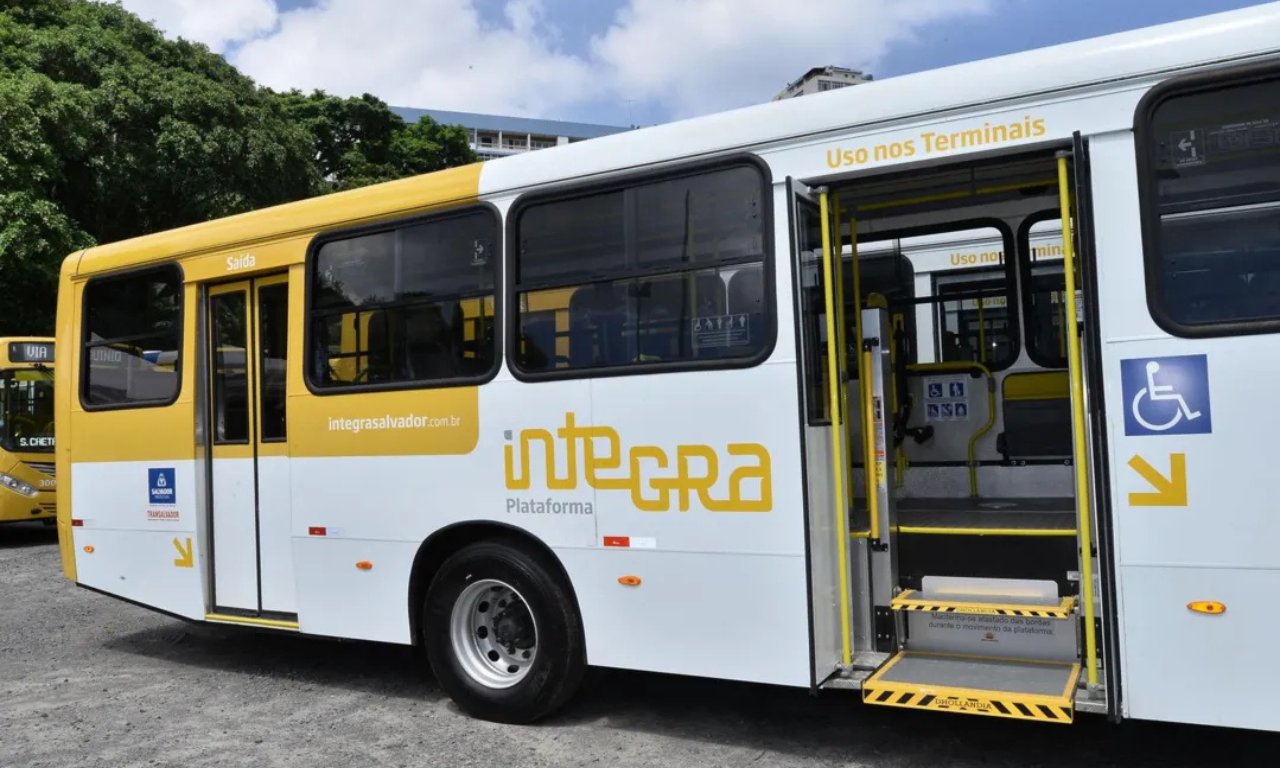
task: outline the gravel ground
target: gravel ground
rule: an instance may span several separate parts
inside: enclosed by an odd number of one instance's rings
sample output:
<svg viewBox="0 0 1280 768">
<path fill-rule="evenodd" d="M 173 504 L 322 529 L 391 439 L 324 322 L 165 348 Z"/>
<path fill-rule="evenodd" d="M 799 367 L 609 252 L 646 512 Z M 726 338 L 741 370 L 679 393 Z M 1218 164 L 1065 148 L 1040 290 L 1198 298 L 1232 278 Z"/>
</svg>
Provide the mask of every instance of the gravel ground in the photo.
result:
<svg viewBox="0 0 1280 768">
<path fill-rule="evenodd" d="M 348 643 L 192 625 L 74 587 L 61 576 L 53 529 L 24 525 L 0 527 L 0 767 L 13 766 L 403 766 L 866 766 L 873 767 L 1172 766 L 1277 765 L 1280 737 L 1258 733 L 1139 723 L 1113 725 L 1091 716 L 1070 727 L 864 707 L 847 693 L 810 697 L 805 691 L 638 673 L 600 672 L 567 711 L 547 723 L 529 727 L 503 726 L 467 719 L 443 696 L 410 649 L 367 643 Z"/>
</svg>

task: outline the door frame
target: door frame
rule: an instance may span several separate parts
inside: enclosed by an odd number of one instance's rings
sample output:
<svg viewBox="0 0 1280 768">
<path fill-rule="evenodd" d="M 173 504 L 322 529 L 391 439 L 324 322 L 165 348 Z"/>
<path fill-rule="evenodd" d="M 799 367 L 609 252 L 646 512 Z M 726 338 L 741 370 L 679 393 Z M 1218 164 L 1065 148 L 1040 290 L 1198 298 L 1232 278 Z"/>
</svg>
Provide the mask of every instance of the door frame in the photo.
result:
<svg viewBox="0 0 1280 768">
<path fill-rule="evenodd" d="M 204 425 L 201 443 L 206 480 L 205 494 L 206 522 L 208 534 L 208 567 L 210 612 L 220 616 L 249 618 L 295 620 L 296 614 L 265 609 L 263 603 L 261 493 L 258 462 L 265 446 L 284 446 L 280 454 L 272 447 L 272 455 L 288 455 L 288 441 L 263 441 L 262 436 L 262 347 L 260 313 L 260 296 L 262 288 L 277 285 L 289 286 L 289 272 L 284 269 L 206 285 L 200 294 L 200 309 L 204 319 L 199 328 L 197 343 L 199 359 L 202 366 L 203 402 L 197 403 L 197 421 L 202 420 Z M 256 584 L 257 610 L 223 606 L 218 603 L 216 552 L 217 506 L 214 478 L 214 461 L 219 450 L 225 451 L 228 447 L 237 449 L 231 458 L 251 458 L 253 463 L 254 576 Z M 245 350 L 244 354 L 248 441 L 244 444 L 217 444 L 216 398 L 217 350 L 213 348 L 216 318 L 212 310 L 212 302 L 217 296 L 240 293 L 245 296 Z"/>
</svg>

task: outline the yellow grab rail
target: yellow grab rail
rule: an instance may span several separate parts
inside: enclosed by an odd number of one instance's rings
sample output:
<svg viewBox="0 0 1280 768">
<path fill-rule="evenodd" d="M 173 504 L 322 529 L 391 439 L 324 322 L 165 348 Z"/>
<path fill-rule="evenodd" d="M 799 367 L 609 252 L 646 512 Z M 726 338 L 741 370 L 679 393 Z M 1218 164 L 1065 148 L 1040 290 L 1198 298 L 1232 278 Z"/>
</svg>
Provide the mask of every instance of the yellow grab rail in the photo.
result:
<svg viewBox="0 0 1280 768">
<path fill-rule="evenodd" d="M 848 666 L 852 661 L 847 541 L 848 523 L 843 461 L 840 405 L 842 384 L 839 366 L 840 357 L 837 348 L 837 310 L 833 285 L 833 263 L 828 191 L 824 190 L 820 193 L 820 208 L 826 333 L 828 392 L 831 425 L 833 496 L 837 541 L 837 558 L 841 624 L 842 664 Z"/>
<path fill-rule="evenodd" d="M 994 376 L 988 367 L 978 362 L 947 361 L 945 362 L 908 364 L 907 371 L 919 373 L 942 372 L 970 372 L 977 371 L 986 377 L 988 392 L 988 414 L 986 422 L 976 431 L 971 436 L 968 443 L 967 457 L 970 491 L 971 497 L 978 497 L 978 493 L 976 448 L 978 440 L 993 428 L 996 418 L 996 390 Z"/>
<path fill-rule="evenodd" d="M 1097 652 L 1094 625 L 1094 603 L 1092 573 L 1092 544 L 1089 489 L 1087 467 L 1083 372 L 1076 303 L 1075 255 L 1071 224 L 1070 175 L 1068 155 L 1059 155 L 1058 160 L 1058 177 L 1064 260 L 1065 298 L 1067 323 L 1064 332 L 1068 337 L 1068 364 L 1071 393 L 1073 441 L 1073 455 L 1081 562 L 1081 586 L 1085 625 L 1084 630 L 1086 646 L 1086 670 L 1088 685 L 1094 688 L 1097 684 Z"/>
</svg>

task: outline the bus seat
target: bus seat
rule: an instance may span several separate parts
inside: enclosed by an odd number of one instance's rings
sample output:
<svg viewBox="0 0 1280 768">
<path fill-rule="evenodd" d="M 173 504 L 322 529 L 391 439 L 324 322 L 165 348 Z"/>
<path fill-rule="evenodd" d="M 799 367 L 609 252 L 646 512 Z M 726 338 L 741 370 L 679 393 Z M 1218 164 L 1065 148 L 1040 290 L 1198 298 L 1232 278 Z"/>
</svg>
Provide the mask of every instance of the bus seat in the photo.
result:
<svg viewBox="0 0 1280 768">
<path fill-rule="evenodd" d="M 406 313 L 405 323 L 407 375 L 411 379 L 443 379 L 458 375 L 456 355 L 451 344 L 452 334 L 439 305 L 433 304 L 411 310 Z"/>
<path fill-rule="evenodd" d="M 623 328 L 625 317 L 625 297 L 615 285 L 604 283 L 599 283 L 581 288 L 574 292 L 569 304 L 569 352 L 570 364 L 574 367 L 587 367 L 597 365 L 620 364 L 628 362 L 623 336 Z"/>
<path fill-rule="evenodd" d="M 1011 461 L 1031 459 L 1065 459 L 1072 455 L 1071 413 L 1068 375 L 1066 371 L 1043 371 L 1011 374 L 1005 377 L 1002 386 L 1002 403 L 1004 422 L 1004 431 L 999 442 L 1004 459 Z"/>
<path fill-rule="evenodd" d="M 523 358 L 532 369 L 549 370 L 556 368 L 558 363 L 563 362 L 555 359 L 556 343 L 556 319 L 554 313 L 541 313 L 521 319 L 521 340 L 524 346 Z"/>
</svg>

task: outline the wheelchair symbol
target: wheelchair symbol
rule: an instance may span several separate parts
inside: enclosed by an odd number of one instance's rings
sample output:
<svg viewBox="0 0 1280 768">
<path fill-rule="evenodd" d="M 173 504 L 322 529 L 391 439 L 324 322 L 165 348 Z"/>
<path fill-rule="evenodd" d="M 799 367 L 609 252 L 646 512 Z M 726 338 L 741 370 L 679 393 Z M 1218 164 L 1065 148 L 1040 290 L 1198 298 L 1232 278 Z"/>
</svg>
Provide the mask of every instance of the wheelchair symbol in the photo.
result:
<svg viewBox="0 0 1280 768">
<path fill-rule="evenodd" d="M 1156 375 L 1160 369 L 1160 364 L 1153 360 L 1145 363 L 1146 380 L 1147 386 L 1138 391 L 1132 401 L 1131 408 L 1132 415 L 1138 424 L 1151 431 L 1162 432 L 1173 428 L 1185 418 L 1189 423 L 1203 416 L 1201 412 L 1192 410 L 1182 395 L 1174 391 L 1173 385 L 1161 385 L 1156 383 Z M 1144 399 L 1153 402 L 1176 402 L 1178 406 L 1167 421 L 1159 424 L 1152 423 L 1143 417 L 1140 407 Z"/>
</svg>

